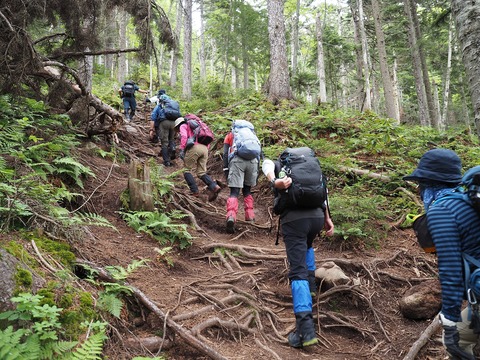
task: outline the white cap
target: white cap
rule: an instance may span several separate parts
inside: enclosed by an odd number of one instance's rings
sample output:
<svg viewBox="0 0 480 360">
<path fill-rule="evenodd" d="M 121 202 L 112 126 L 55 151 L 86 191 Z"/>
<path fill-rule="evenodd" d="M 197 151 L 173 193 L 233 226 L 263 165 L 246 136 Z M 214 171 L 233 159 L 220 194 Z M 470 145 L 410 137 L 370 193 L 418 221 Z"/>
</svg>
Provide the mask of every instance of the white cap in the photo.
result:
<svg viewBox="0 0 480 360">
<path fill-rule="evenodd" d="M 182 117 L 178 118 L 175 121 L 175 122 L 174 126 L 176 127 L 183 123 L 186 120 Z"/>
</svg>

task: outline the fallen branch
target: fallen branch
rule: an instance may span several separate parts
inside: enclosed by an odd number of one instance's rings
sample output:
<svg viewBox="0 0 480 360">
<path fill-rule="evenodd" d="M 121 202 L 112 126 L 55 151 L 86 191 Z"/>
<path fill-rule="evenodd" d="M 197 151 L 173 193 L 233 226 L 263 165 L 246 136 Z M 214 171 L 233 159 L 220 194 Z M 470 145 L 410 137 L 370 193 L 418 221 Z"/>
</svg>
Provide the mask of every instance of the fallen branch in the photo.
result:
<svg viewBox="0 0 480 360">
<path fill-rule="evenodd" d="M 375 179 L 379 180 L 386 183 L 391 182 L 391 177 L 385 175 L 374 173 L 368 170 L 347 167 L 345 166 L 339 166 L 339 170 L 340 170 L 344 172 L 351 172 L 357 175 L 366 176 Z"/>
<path fill-rule="evenodd" d="M 432 321 L 430 325 L 426 328 L 419 338 L 412 346 L 407 354 L 402 360 L 414 360 L 418 353 L 427 342 L 432 335 L 436 333 L 441 326 L 439 319 L 439 315 L 437 315 Z"/>
</svg>

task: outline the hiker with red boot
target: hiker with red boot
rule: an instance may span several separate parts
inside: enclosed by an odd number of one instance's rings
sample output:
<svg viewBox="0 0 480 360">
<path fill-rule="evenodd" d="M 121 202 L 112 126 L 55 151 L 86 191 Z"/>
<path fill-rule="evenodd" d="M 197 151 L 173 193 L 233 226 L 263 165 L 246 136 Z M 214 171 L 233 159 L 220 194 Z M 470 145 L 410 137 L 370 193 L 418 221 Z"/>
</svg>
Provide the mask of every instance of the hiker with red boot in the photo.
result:
<svg viewBox="0 0 480 360">
<path fill-rule="evenodd" d="M 228 233 L 234 233 L 235 229 L 235 225 L 238 209 L 238 199 L 241 189 L 243 197 L 245 222 L 254 222 L 255 218 L 254 209 L 254 199 L 251 193 L 251 188 L 256 185 L 258 175 L 259 161 L 261 154 L 261 145 L 254 131 L 254 127 L 249 121 L 243 120 L 235 120 L 232 125 L 232 129 L 226 136 L 224 140 L 223 163 L 223 168 L 225 176 L 230 192 L 226 206 L 227 213 L 226 218 L 226 229 Z"/>
<path fill-rule="evenodd" d="M 179 157 L 184 161 L 184 165 L 187 170 L 183 175 L 189 187 L 191 195 L 199 197 L 199 190 L 192 172 L 195 172 L 198 177 L 207 185 L 210 193 L 207 201 L 214 201 L 222 189 L 207 173 L 207 168 L 208 152 L 210 144 L 213 140 L 213 135 L 206 125 L 196 115 L 188 114 L 175 120 L 175 128 L 180 134 L 180 150 Z"/>
</svg>

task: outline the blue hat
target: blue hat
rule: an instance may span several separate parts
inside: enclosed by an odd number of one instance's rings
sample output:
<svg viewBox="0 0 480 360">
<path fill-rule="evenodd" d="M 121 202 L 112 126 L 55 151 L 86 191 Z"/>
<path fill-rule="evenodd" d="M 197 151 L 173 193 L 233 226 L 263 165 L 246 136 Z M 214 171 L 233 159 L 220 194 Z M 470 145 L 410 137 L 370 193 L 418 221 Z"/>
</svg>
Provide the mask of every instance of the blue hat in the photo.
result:
<svg viewBox="0 0 480 360">
<path fill-rule="evenodd" d="M 451 184 L 459 184 L 462 180 L 461 169 L 462 167 L 461 160 L 454 151 L 447 149 L 434 149 L 426 152 L 421 158 L 416 169 L 410 175 L 403 177 L 404 180 L 411 181 L 430 181 Z"/>
<path fill-rule="evenodd" d="M 165 94 L 166 94 L 166 90 L 164 89 L 160 89 L 157 94 L 159 96 Z"/>
</svg>

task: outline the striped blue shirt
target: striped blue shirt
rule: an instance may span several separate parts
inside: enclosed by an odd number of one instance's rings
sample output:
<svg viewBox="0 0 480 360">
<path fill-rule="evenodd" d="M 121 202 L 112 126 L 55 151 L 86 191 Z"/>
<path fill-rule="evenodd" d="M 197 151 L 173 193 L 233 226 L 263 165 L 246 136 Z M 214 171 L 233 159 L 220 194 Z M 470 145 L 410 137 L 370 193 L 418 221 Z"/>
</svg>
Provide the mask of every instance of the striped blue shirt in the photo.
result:
<svg viewBox="0 0 480 360">
<path fill-rule="evenodd" d="M 467 203 L 460 199 L 446 199 L 432 204 L 428 209 L 427 216 L 428 228 L 430 232 L 437 251 L 438 261 L 438 270 L 442 291 L 442 313 L 448 319 L 455 322 L 460 321 L 460 316 L 462 304 L 465 297 L 462 251 L 480 260 L 480 218 L 478 213 Z"/>
</svg>

